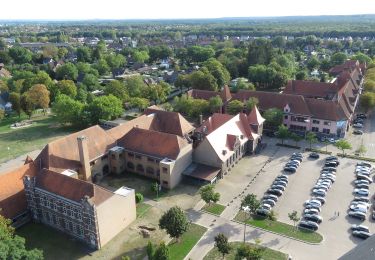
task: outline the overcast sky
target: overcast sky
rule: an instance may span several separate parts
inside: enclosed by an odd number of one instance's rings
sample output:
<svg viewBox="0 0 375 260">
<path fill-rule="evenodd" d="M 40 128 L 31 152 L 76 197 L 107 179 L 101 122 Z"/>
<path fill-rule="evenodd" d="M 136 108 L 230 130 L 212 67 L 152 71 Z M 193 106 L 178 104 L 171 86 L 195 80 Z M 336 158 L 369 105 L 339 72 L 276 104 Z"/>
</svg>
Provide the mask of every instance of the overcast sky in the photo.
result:
<svg viewBox="0 0 375 260">
<path fill-rule="evenodd" d="M 369 14 L 375 14 L 375 0 L 99 0 L 65 0 L 61 1 L 53 0 L 1 0 L 0 19 L 46 19 L 50 20 L 73 19 L 151 19 L 160 18 L 164 19 L 173 18 L 209 18 L 232 17 L 269 16 L 321 15 Z"/>
</svg>

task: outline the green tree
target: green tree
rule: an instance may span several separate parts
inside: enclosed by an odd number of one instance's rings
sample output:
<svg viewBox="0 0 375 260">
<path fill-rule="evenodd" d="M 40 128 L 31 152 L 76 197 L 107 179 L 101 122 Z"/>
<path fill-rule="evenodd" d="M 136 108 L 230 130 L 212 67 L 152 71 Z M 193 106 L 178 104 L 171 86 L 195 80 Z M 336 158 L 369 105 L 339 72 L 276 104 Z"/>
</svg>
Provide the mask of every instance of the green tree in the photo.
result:
<svg viewBox="0 0 375 260">
<path fill-rule="evenodd" d="M 223 106 L 223 102 L 220 96 L 218 95 L 214 97 L 211 97 L 209 100 L 209 105 L 210 111 L 211 113 L 215 113 L 219 112 L 222 106 Z"/>
<path fill-rule="evenodd" d="M 42 56 L 45 58 L 56 58 L 58 55 L 58 48 L 55 46 L 51 44 L 47 44 L 49 45 L 45 45 L 42 49 Z"/>
<path fill-rule="evenodd" d="M 150 85 L 148 88 L 148 98 L 154 101 L 155 104 L 159 103 L 158 102 L 158 101 L 162 102 L 166 101 L 167 97 L 168 97 L 171 90 L 171 88 L 169 84 L 163 81 L 162 81 L 155 85 Z"/>
<path fill-rule="evenodd" d="M 323 59 L 320 63 L 320 70 L 325 71 L 323 72 L 328 72 L 331 67 L 331 64 L 329 60 L 327 59 Z"/>
<path fill-rule="evenodd" d="M 187 218 L 185 214 L 182 209 L 177 206 L 171 207 L 168 211 L 163 214 L 159 221 L 159 227 L 162 229 L 166 230 L 167 234 L 178 241 L 181 235 L 186 232 L 189 226 L 189 223 Z"/>
<path fill-rule="evenodd" d="M 169 254 L 169 249 L 167 245 L 163 242 L 162 241 L 155 251 L 154 255 L 152 259 L 155 260 L 168 260 L 170 259 Z"/>
<path fill-rule="evenodd" d="M 82 81 L 82 84 L 86 86 L 87 90 L 91 91 L 96 90 L 98 89 L 100 85 L 99 86 L 99 81 L 96 75 L 89 73 L 87 75 L 86 73 Z"/>
<path fill-rule="evenodd" d="M 246 223 L 250 216 L 256 213 L 256 210 L 260 207 L 261 203 L 260 202 L 257 198 L 255 194 L 248 194 L 242 199 L 241 204 L 241 208 L 240 208 L 243 212 L 245 216 L 244 225 L 244 237 L 243 235 L 244 242 L 245 244 L 246 238 Z"/>
<path fill-rule="evenodd" d="M 227 107 L 227 112 L 232 115 L 235 115 L 239 113 L 244 109 L 244 105 L 241 101 L 237 100 L 233 100 L 231 101 L 230 101 Z"/>
<path fill-rule="evenodd" d="M 92 52 L 90 48 L 86 46 L 82 46 L 77 48 L 76 53 L 78 62 L 91 62 L 91 58 Z"/>
<path fill-rule="evenodd" d="M 214 190 L 214 186 L 211 184 L 207 185 L 206 185 L 200 188 L 199 191 L 202 200 L 209 204 L 212 202 L 217 202 L 220 198 L 220 194 L 215 192 Z"/>
<path fill-rule="evenodd" d="M 270 63 L 274 56 L 274 52 L 270 41 L 266 40 L 267 39 L 262 38 L 249 44 L 248 50 L 248 54 L 247 58 L 248 60 L 248 64 L 251 66 L 256 64 L 267 65 Z"/>
<path fill-rule="evenodd" d="M 99 59 L 94 66 L 99 73 L 101 75 L 105 75 L 110 71 L 110 67 L 108 65 L 107 61 L 104 59 Z"/>
<path fill-rule="evenodd" d="M 143 194 L 141 193 L 136 193 L 135 195 L 135 199 L 137 204 L 142 202 L 144 199 Z"/>
<path fill-rule="evenodd" d="M 245 80 L 241 78 L 239 79 L 238 80 L 236 84 L 236 88 L 235 86 L 236 91 L 239 90 L 253 90 L 254 92 L 255 88 L 255 85 L 250 82 L 245 82 Z"/>
<path fill-rule="evenodd" d="M 13 60 L 16 64 L 21 64 L 30 63 L 32 60 L 32 52 L 27 49 L 20 46 L 13 46 L 13 47 L 9 49 L 9 55 Z"/>
<path fill-rule="evenodd" d="M 145 97 L 147 94 L 147 87 L 143 80 L 141 76 L 133 76 L 126 79 L 125 79 L 124 83 L 128 93 L 130 97 Z"/>
<path fill-rule="evenodd" d="M 148 60 L 150 59 L 149 55 L 147 51 L 139 51 L 135 50 L 132 54 L 132 57 L 135 62 L 143 63 Z"/>
<path fill-rule="evenodd" d="M 214 58 L 211 58 L 209 59 L 203 63 L 203 66 L 207 68 L 210 73 L 216 80 L 216 82 L 219 88 L 223 87 L 226 83 L 227 85 L 230 80 L 230 75 L 228 71 L 219 61 Z"/>
<path fill-rule="evenodd" d="M 350 58 L 352 60 L 357 60 L 361 63 L 372 63 L 372 59 L 367 55 L 363 53 L 359 52 L 357 53 Z"/>
<path fill-rule="evenodd" d="M 255 97 L 250 97 L 246 102 L 246 104 L 245 105 L 247 110 L 250 111 L 256 106 L 259 104 L 259 100 Z"/>
<path fill-rule="evenodd" d="M 21 97 L 20 104 L 22 109 L 29 118 L 30 119 L 32 115 L 34 108 L 34 106 L 29 98 L 29 95 L 26 91 L 25 93 L 21 95 Z"/>
<path fill-rule="evenodd" d="M 226 254 L 227 254 L 230 252 L 231 248 L 230 243 L 229 245 L 228 239 L 223 233 L 219 233 L 219 234 L 215 236 L 214 241 L 215 239 L 215 248 L 216 246 L 218 250 L 222 255 L 224 260 Z"/>
<path fill-rule="evenodd" d="M 215 50 L 211 47 L 193 46 L 192 46 L 187 49 L 187 59 L 192 62 L 203 62 L 209 59 L 210 58 L 214 57 L 215 53 Z"/>
<path fill-rule="evenodd" d="M 300 219 L 299 215 L 298 217 L 298 212 L 294 210 L 293 212 L 289 213 L 288 214 L 289 219 L 292 221 L 293 221 L 294 228 L 295 226 L 296 228 L 296 224 Z"/>
<path fill-rule="evenodd" d="M 21 259 L 40 260 L 44 259 L 42 250 L 37 249 L 27 250 L 25 246 L 25 239 L 15 234 L 15 230 L 11 225 L 11 221 L 7 219 L 0 215 L 0 249 L 1 247 L 0 254 L 0 259 Z"/>
<path fill-rule="evenodd" d="M 158 182 L 156 182 L 152 184 L 150 188 L 152 192 L 155 192 L 158 199 L 159 188 L 160 186 L 158 183 Z"/>
<path fill-rule="evenodd" d="M 17 113 L 20 118 L 21 115 L 21 110 L 22 112 L 21 105 L 21 98 L 20 94 L 15 92 L 11 92 L 9 95 L 9 100 L 12 105 L 12 110 L 13 110 Z"/>
<path fill-rule="evenodd" d="M 57 83 L 57 85 L 58 91 L 62 94 L 64 94 L 68 96 L 73 98 L 76 97 L 77 93 L 77 88 L 75 84 L 72 80 L 62 80 Z"/>
<path fill-rule="evenodd" d="M 341 52 L 338 52 L 334 54 L 331 57 L 331 66 L 334 66 L 343 64 L 347 59 L 347 55 L 345 53 Z"/>
<path fill-rule="evenodd" d="M 290 138 L 294 141 L 296 146 L 298 146 L 298 144 L 303 138 L 299 135 L 295 133 L 290 133 Z"/>
<path fill-rule="evenodd" d="M 123 109 L 121 100 L 112 95 L 107 95 L 109 96 L 103 96 L 95 98 L 88 106 L 88 110 L 90 114 L 90 120 L 92 124 L 98 124 L 101 119 L 104 120 L 111 120 L 116 118 L 122 115 L 124 110 Z"/>
<path fill-rule="evenodd" d="M 277 108 L 269 108 L 271 109 L 267 109 L 264 113 L 263 116 L 265 119 L 266 120 L 265 123 L 268 128 L 275 129 L 283 123 L 283 111 Z"/>
<path fill-rule="evenodd" d="M 335 144 L 335 145 L 338 149 L 342 150 L 343 155 L 345 155 L 345 150 L 353 149 L 352 148 L 352 147 L 350 143 L 346 140 L 345 139 L 342 139 L 338 140 Z"/>
<path fill-rule="evenodd" d="M 310 147 L 310 151 L 312 148 L 312 144 L 317 142 L 316 134 L 312 132 L 308 132 L 306 135 L 306 139 L 309 143 Z"/>
<path fill-rule="evenodd" d="M 111 94 L 123 101 L 127 100 L 128 98 L 127 89 L 126 91 L 125 85 L 121 82 L 117 80 L 112 80 L 114 81 L 110 81 L 106 86 L 104 90 L 105 94 L 107 95 Z"/>
<path fill-rule="evenodd" d="M 146 109 L 150 104 L 149 100 L 145 98 L 133 97 L 135 98 L 131 98 L 130 101 L 131 106 L 134 107 L 138 108 L 138 110 L 142 111 Z"/>
<path fill-rule="evenodd" d="M 71 124 L 75 126 L 81 126 L 83 122 L 82 123 L 81 117 L 84 106 L 81 102 L 77 101 L 66 95 L 62 94 L 58 96 L 53 104 L 52 109 L 55 114 L 56 114 L 58 121 L 62 124 Z"/>
<path fill-rule="evenodd" d="M 308 74 L 307 74 L 306 70 L 301 70 L 297 72 L 295 76 L 296 80 L 306 80 L 308 78 Z"/>
<path fill-rule="evenodd" d="M 278 127 L 278 131 L 276 133 L 277 136 L 281 141 L 283 145 L 284 141 L 284 140 L 290 137 L 290 133 L 287 127 L 282 124 Z"/>
<path fill-rule="evenodd" d="M 367 151 L 366 147 L 364 146 L 366 145 L 361 144 L 356 151 L 356 153 L 357 153 L 361 156 L 363 156 Z"/>
<path fill-rule="evenodd" d="M 366 112 L 374 108 L 375 106 L 375 93 L 367 92 L 360 96 L 360 104 L 362 108 L 366 110 Z"/>
<path fill-rule="evenodd" d="M 312 71 L 319 68 L 320 64 L 320 61 L 314 56 L 313 56 L 308 60 L 307 64 L 307 68 L 311 71 Z"/>
<path fill-rule="evenodd" d="M 73 63 L 69 63 L 69 62 L 56 68 L 56 78 L 59 80 L 67 79 L 68 80 L 76 80 L 78 76 L 78 71 L 76 67 Z"/>
<path fill-rule="evenodd" d="M 248 244 L 241 244 L 237 249 L 235 260 L 244 260 L 242 259 L 251 260 L 260 260 L 262 259 L 262 255 L 264 251 L 264 249 L 263 248 L 259 246 L 255 246 L 255 247 Z"/>
<path fill-rule="evenodd" d="M 123 67 L 126 63 L 126 60 L 124 56 L 120 54 L 109 54 L 105 57 L 105 61 L 106 60 L 108 65 L 112 70 L 115 69 Z"/>
<path fill-rule="evenodd" d="M 0 122 L 5 116 L 5 110 L 1 108 L 0 109 Z"/>
<path fill-rule="evenodd" d="M 190 83 L 189 84 L 192 88 L 205 90 L 216 91 L 218 90 L 218 87 L 217 82 L 213 75 L 209 72 L 207 68 L 203 67 L 201 70 L 197 71 L 194 72 L 189 75 L 189 79 Z"/>
<path fill-rule="evenodd" d="M 27 91 L 27 99 L 33 107 L 33 110 L 37 108 L 47 109 L 49 106 L 50 101 L 50 97 L 49 95 L 50 93 L 45 85 L 41 84 L 37 84 L 33 86 Z"/>
</svg>

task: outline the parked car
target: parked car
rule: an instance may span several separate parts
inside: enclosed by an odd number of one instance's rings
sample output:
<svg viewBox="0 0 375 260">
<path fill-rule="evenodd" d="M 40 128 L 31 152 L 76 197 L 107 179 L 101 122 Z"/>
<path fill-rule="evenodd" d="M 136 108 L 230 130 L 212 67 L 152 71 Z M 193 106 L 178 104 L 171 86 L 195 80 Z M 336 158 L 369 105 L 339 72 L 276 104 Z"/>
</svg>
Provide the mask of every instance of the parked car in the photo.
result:
<svg viewBox="0 0 375 260">
<path fill-rule="evenodd" d="M 360 201 L 364 202 L 369 203 L 370 201 L 369 197 L 354 197 L 353 202 L 356 201 Z"/>
<path fill-rule="evenodd" d="M 309 158 L 315 159 L 319 159 L 320 156 L 319 153 L 313 152 L 309 154 Z"/>
<path fill-rule="evenodd" d="M 283 191 L 285 191 L 285 187 L 281 185 L 273 185 L 272 184 L 271 189 L 277 189 Z"/>
<path fill-rule="evenodd" d="M 336 156 L 329 156 L 326 158 L 326 162 L 328 160 L 338 160 L 338 157 Z"/>
<path fill-rule="evenodd" d="M 334 143 L 337 141 L 333 138 L 328 138 L 327 140 L 329 141 L 327 142 Z"/>
<path fill-rule="evenodd" d="M 323 190 L 326 192 L 328 191 L 329 187 L 330 186 L 322 185 L 315 185 L 313 188 L 313 190 L 320 190 L 318 189 Z"/>
<path fill-rule="evenodd" d="M 356 115 L 356 119 L 357 118 L 367 119 L 367 115 L 363 113 L 360 113 Z"/>
<path fill-rule="evenodd" d="M 284 179 L 287 183 L 288 181 L 288 176 L 286 175 L 280 175 L 275 178 L 277 179 Z"/>
<path fill-rule="evenodd" d="M 310 221 L 300 221 L 299 223 L 299 227 L 312 230 L 314 231 L 318 230 L 319 226 L 317 223 Z"/>
<path fill-rule="evenodd" d="M 322 169 L 322 171 L 327 171 L 336 173 L 336 167 L 334 167 L 328 166 L 330 167 L 324 166 Z"/>
<path fill-rule="evenodd" d="M 372 219 L 375 220 L 375 210 L 373 210 L 372 215 Z"/>
<path fill-rule="evenodd" d="M 277 180 L 275 180 L 272 185 L 280 185 L 286 187 L 287 185 L 287 183 L 283 181 Z"/>
<path fill-rule="evenodd" d="M 307 214 L 303 216 L 304 218 L 305 219 L 309 221 L 312 221 L 319 224 L 322 222 L 323 218 L 321 216 L 313 214 Z"/>
<path fill-rule="evenodd" d="M 369 185 L 368 184 L 358 183 L 360 184 L 356 184 L 356 188 L 362 189 L 366 189 L 369 190 Z"/>
<path fill-rule="evenodd" d="M 363 179 L 369 181 L 371 184 L 372 182 L 372 181 L 370 177 L 362 174 L 357 174 L 356 178 L 358 179 L 356 180 L 360 180 Z"/>
<path fill-rule="evenodd" d="M 333 161 L 329 161 L 324 164 L 324 167 L 332 167 L 336 168 L 338 165 L 338 163 L 337 162 L 332 160 Z"/>
<path fill-rule="evenodd" d="M 354 189 L 354 194 L 358 195 L 359 196 L 367 196 L 369 195 L 369 191 L 365 189 Z"/>
<path fill-rule="evenodd" d="M 372 235 L 368 232 L 362 231 L 353 231 L 352 234 L 353 236 L 358 237 L 364 239 L 366 239 Z"/>
<path fill-rule="evenodd" d="M 284 167 L 284 171 L 286 172 L 295 173 L 296 172 L 296 168 L 288 167 Z"/>
<path fill-rule="evenodd" d="M 305 207 L 305 209 L 314 209 L 318 210 L 319 213 L 321 211 L 321 207 L 319 205 L 313 204 L 306 204 Z"/>
<path fill-rule="evenodd" d="M 352 127 L 357 128 L 363 128 L 363 124 L 357 123 L 352 125 L 354 126 Z"/>
<path fill-rule="evenodd" d="M 310 198 L 313 200 L 317 200 L 321 202 L 322 205 L 325 204 L 326 200 L 324 197 L 321 197 L 318 196 Z"/>
<path fill-rule="evenodd" d="M 304 211 L 304 215 L 309 214 L 319 214 L 319 212 L 321 212 L 316 209 L 310 208 L 312 209 L 305 209 Z"/>
<path fill-rule="evenodd" d="M 361 220 L 365 220 L 366 218 L 366 214 L 362 212 L 356 211 L 350 211 L 349 210 L 348 215 L 354 218 L 360 219 Z"/>
<path fill-rule="evenodd" d="M 260 207 L 260 209 L 264 209 L 270 211 L 272 209 L 272 205 L 264 203 L 262 203 Z"/>
<path fill-rule="evenodd" d="M 369 228 L 367 226 L 354 224 L 351 226 L 351 230 L 354 231 L 362 231 L 369 232 Z"/>
<path fill-rule="evenodd" d="M 281 190 L 277 189 L 269 189 L 268 188 L 267 193 L 272 194 L 277 196 L 281 196 L 283 193 Z"/>
<path fill-rule="evenodd" d="M 315 204 L 319 206 L 320 208 L 322 204 L 319 200 L 309 199 L 311 200 L 307 200 L 303 203 L 306 205 L 311 204 Z"/>
<path fill-rule="evenodd" d="M 317 196 L 324 197 L 326 196 L 326 192 L 324 190 L 318 189 L 314 189 L 312 192 L 312 194 Z"/>
<path fill-rule="evenodd" d="M 268 216 L 270 212 L 270 211 L 263 208 L 260 208 L 256 210 L 256 214 L 262 216 Z"/>
<path fill-rule="evenodd" d="M 262 204 L 267 204 L 271 206 L 272 207 L 274 207 L 276 203 L 274 200 L 270 199 L 265 199 L 267 200 L 262 200 Z"/>
<path fill-rule="evenodd" d="M 363 135 L 363 131 L 358 129 L 355 129 L 353 132 L 353 134 L 358 135 Z"/>
<path fill-rule="evenodd" d="M 371 183 L 367 180 L 355 180 L 354 183 L 357 184 L 365 184 L 369 185 Z"/>
<path fill-rule="evenodd" d="M 357 166 L 364 166 L 370 168 L 372 168 L 372 165 L 370 163 L 364 162 L 359 162 L 358 161 Z"/>
<path fill-rule="evenodd" d="M 369 203 L 360 201 L 352 201 L 350 205 L 350 207 L 351 209 L 357 207 L 357 206 L 359 207 L 363 207 L 367 209 L 369 209 L 370 205 Z"/>
</svg>

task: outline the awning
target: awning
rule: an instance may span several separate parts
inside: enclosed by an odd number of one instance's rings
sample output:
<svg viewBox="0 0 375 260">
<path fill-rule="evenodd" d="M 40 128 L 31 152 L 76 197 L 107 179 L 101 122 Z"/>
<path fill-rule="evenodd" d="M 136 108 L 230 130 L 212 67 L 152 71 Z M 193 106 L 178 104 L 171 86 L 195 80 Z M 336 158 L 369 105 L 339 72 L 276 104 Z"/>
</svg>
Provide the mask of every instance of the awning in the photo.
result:
<svg viewBox="0 0 375 260">
<path fill-rule="evenodd" d="M 219 173 L 221 169 L 219 168 L 204 165 L 200 164 L 193 163 L 182 173 L 183 175 L 197 179 L 209 182 L 211 182 L 216 178 Z"/>
</svg>

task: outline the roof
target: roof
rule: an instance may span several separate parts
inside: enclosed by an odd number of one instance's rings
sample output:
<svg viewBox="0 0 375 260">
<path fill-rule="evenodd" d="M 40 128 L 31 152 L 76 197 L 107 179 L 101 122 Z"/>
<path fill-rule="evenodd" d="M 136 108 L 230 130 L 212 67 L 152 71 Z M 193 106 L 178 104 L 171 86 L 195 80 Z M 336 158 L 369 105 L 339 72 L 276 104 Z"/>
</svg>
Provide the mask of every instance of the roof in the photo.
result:
<svg viewBox="0 0 375 260">
<path fill-rule="evenodd" d="M 46 168 L 59 171 L 67 169 L 76 169 L 81 167 L 78 146 L 77 137 L 84 136 L 87 138 L 87 142 L 89 154 L 89 159 L 92 160 L 99 157 L 104 154 L 115 145 L 116 140 L 104 130 L 96 125 L 51 142 L 44 147 L 42 151 L 35 160 L 38 163 L 40 163 L 40 168 Z"/>
<path fill-rule="evenodd" d="M 220 93 L 212 91 L 207 90 L 193 89 L 191 91 L 190 89 L 187 93 L 188 96 L 193 98 L 196 99 L 201 99 L 208 100 L 213 97 L 219 96 L 221 97 Z"/>
<path fill-rule="evenodd" d="M 234 117 L 234 116 L 227 114 L 214 113 L 214 114 L 205 121 L 203 123 L 197 130 L 198 132 L 202 132 L 206 134 L 209 134 L 227 122 L 232 118 Z"/>
<path fill-rule="evenodd" d="M 189 144 L 180 136 L 176 135 L 138 128 L 133 128 L 124 136 L 118 140 L 118 145 L 124 147 L 128 150 L 160 158 L 167 158 L 175 160 L 178 156 L 182 148 Z"/>
<path fill-rule="evenodd" d="M 339 260 L 350 260 L 354 259 L 359 260 L 366 260 L 375 259 L 375 235 L 372 235 L 372 236 L 361 242 L 355 247 L 340 257 Z"/>
<path fill-rule="evenodd" d="M 329 73 L 333 75 L 337 75 L 346 70 L 352 71 L 353 70 L 357 68 L 360 68 L 360 65 L 358 61 L 356 60 L 348 60 L 344 63 L 339 65 L 337 65 L 333 67 L 329 70 Z"/>
<path fill-rule="evenodd" d="M 141 116 L 125 123 L 108 130 L 107 133 L 112 136 L 112 138 L 116 139 L 116 140 L 121 138 L 126 134 L 133 128 L 136 127 L 144 129 L 149 129 L 152 123 L 154 117 L 150 117 L 146 115 L 141 115 Z"/>
<path fill-rule="evenodd" d="M 228 86 L 229 85 L 225 85 L 220 94 L 221 97 L 224 102 L 227 101 L 231 100 L 232 98 L 232 94 L 231 96 L 230 90 Z"/>
<path fill-rule="evenodd" d="M 0 214 L 7 218 L 11 219 L 24 212 L 27 208 L 27 203 L 25 194 L 23 181 L 23 177 L 27 175 L 30 176 L 35 176 L 37 171 L 37 170 L 33 162 L 22 166 L 16 169 L 5 174 L 0 175 L 0 207 L 1 209 Z"/>
<path fill-rule="evenodd" d="M 192 163 L 182 174 L 193 178 L 211 182 L 218 174 L 219 173 L 221 169 L 201 164 Z"/>
<path fill-rule="evenodd" d="M 338 90 L 338 86 L 336 84 L 330 83 L 312 81 L 296 80 L 290 80 L 286 86 L 283 92 L 285 94 L 292 94 L 301 95 L 305 97 L 318 97 L 322 98 L 331 99 L 336 95 Z"/>
<path fill-rule="evenodd" d="M 254 106 L 254 107 L 250 112 L 248 115 L 248 120 L 249 124 L 261 125 L 265 120 L 261 115 L 257 107 L 258 106 Z"/>
<path fill-rule="evenodd" d="M 90 202 L 91 202 L 95 205 L 99 205 L 113 195 L 113 193 L 92 183 L 74 178 L 58 173 L 45 169 L 44 169 L 36 175 L 36 179 L 35 186 L 39 188 L 76 202 L 80 203 L 79 202 L 86 197 L 88 197 Z"/>
</svg>

